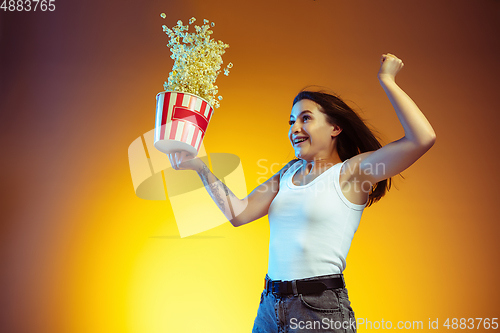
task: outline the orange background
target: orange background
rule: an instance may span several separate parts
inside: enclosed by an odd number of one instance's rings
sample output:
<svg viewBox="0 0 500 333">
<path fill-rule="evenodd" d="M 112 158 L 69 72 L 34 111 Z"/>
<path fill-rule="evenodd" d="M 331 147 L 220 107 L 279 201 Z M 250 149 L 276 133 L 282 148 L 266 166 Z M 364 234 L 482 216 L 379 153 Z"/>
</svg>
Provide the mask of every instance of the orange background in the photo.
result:
<svg viewBox="0 0 500 333">
<path fill-rule="evenodd" d="M 213 117 L 204 142 L 208 152 L 234 153 L 241 158 L 249 192 L 258 185 L 263 165 L 282 164 L 294 157 L 287 138 L 289 113 L 294 95 L 304 86 L 313 84 L 328 87 L 343 96 L 383 137 L 385 145 L 405 134 L 377 79 L 380 56 L 390 51 L 406 63 L 396 80 L 400 86 L 415 100 L 434 128 L 438 139 L 433 148 L 395 180 L 395 187 L 378 203 L 365 210 L 347 260 L 346 280 L 356 317 L 373 321 L 423 321 L 426 329 L 429 318 L 442 324 L 446 318 L 500 318 L 498 216 L 498 115 L 500 2 L 495 0 L 463 1 L 413 1 L 260 0 L 237 3 L 233 1 L 94 1 L 57 1 L 55 12 L 0 12 L 0 90 L 1 180 L 2 188 L 0 238 L 0 331 L 5 332 L 67 333 L 100 332 L 251 332 L 267 267 L 268 225 L 267 217 L 237 229 L 228 223 L 195 236 L 180 239 L 169 202 L 140 200 L 133 191 L 126 150 L 131 142 L 154 127 L 155 95 L 161 90 L 173 63 L 161 25 L 173 26 L 180 19 L 186 22 L 191 16 L 216 22 L 213 37 L 231 45 L 222 59 L 235 64 L 229 77 L 221 75 L 217 81 L 223 100 Z M 167 13 L 165 21 L 158 14 Z"/>
</svg>

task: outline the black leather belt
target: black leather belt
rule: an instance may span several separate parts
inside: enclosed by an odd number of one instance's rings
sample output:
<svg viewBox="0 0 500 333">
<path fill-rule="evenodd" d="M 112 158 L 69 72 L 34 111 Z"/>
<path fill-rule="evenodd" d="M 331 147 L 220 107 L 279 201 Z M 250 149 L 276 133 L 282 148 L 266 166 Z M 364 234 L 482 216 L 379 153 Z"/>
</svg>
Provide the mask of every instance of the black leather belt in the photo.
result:
<svg viewBox="0 0 500 333">
<path fill-rule="evenodd" d="M 301 294 L 310 294 L 321 293 L 325 290 L 330 289 L 345 288 L 345 283 L 342 274 L 338 277 L 328 278 L 312 280 L 294 280 L 290 281 L 272 280 L 265 280 L 265 290 L 274 294 L 283 295 L 287 295 L 292 294 L 296 295 Z"/>
</svg>

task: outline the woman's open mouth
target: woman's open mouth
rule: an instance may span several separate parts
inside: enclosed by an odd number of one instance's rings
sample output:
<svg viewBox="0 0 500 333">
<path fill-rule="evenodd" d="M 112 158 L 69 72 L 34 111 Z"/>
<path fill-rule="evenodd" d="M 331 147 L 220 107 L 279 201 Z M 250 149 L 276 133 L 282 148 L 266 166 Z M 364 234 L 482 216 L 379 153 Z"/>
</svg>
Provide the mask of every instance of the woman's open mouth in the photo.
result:
<svg viewBox="0 0 500 333">
<path fill-rule="evenodd" d="M 301 145 L 301 144 L 309 139 L 308 137 L 301 137 L 303 138 L 298 138 L 293 140 L 293 144 L 294 146 L 298 146 Z"/>
</svg>

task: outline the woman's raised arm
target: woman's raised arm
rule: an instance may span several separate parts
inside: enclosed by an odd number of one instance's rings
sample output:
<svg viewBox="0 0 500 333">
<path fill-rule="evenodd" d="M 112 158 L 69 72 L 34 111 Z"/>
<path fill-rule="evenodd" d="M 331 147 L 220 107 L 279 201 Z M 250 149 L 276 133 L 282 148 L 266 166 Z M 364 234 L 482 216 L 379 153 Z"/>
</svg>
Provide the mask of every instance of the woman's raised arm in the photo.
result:
<svg viewBox="0 0 500 333">
<path fill-rule="evenodd" d="M 434 144 L 436 139 L 436 135 L 430 123 L 414 102 L 395 82 L 395 77 L 404 65 L 402 61 L 392 54 L 383 54 L 381 61 L 381 66 L 378 75 L 379 80 L 391 103 L 401 124 L 404 128 L 405 136 L 382 147 L 376 150 L 359 154 L 349 159 L 347 169 L 351 171 L 350 178 L 361 182 L 368 181 L 371 185 L 394 176 L 405 170 L 414 163 L 430 149 Z"/>
</svg>

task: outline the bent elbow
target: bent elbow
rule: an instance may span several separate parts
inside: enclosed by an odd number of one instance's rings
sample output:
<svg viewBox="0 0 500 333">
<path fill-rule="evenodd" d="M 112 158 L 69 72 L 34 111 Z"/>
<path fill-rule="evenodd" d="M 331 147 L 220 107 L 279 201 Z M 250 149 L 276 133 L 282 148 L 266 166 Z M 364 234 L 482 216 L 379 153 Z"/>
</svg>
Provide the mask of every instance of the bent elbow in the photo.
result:
<svg viewBox="0 0 500 333">
<path fill-rule="evenodd" d="M 430 137 L 427 143 L 427 146 L 429 150 L 435 143 L 436 141 L 436 136 L 434 133 L 434 135 Z"/>
<path fill-rule="evenodd" d="M 238 227 L 242 225 L 236 221 L 232 220 L 229 220 L 229 221 L 233 227 Z"/>
<path fill-rule="evenodd" d="M 430 135 L 426 138 L 422 140 L 420 140 L 419 145 L 419 146 L 423 148 L 427 151 L 428 150 L 435 144 L 436 140 L 436 136 L 437 135 L 434 134 Z"/>
<path fill-rule="evenodd" d="M 235 218 L 229 220 L 229 221 L 233 227 L 238 227 L 244 225 L 245 223 L 235 217 Z"/>
<path fill-rule="evenodd" d="M 238 216 L 228 221 L 234 226 L 232 227 L 239 227 L 248 223 L 252 222 L 254 220 L 247 218 L 243 218 L 242 220 L 241 216 Z"/>
<path fill-rule="evenodd" d="M 232 209 L 230 215 L 233 218 L 229 219 L 229 221 L 234 227 L 238 227 L 248 223 L 252 221 L 252 217 L 248 212 L 246 209 L 248 205 L 248 200 L 246 197 L 245 199 L 232 202 Z"/>
</svg>

